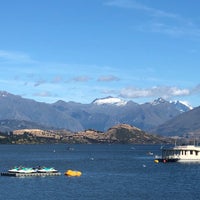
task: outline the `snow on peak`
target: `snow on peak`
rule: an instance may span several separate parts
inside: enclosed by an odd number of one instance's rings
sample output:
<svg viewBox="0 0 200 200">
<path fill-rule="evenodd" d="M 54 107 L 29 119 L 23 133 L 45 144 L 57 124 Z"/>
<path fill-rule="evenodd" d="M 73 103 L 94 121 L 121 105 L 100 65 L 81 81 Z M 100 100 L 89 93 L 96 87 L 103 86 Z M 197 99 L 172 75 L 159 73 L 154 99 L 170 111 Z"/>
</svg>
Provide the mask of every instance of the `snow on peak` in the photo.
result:
<svg viewBox="0 0 200 200">
<path fill-rule="evenodd" d="M 182 112 L 185 112 L 193 109 L 193 107 L 186 102 L 184 101 L 177 101 L 179 100 L 173 101 L 166 101 L 166 100 L 162 98 L 159 98 L 155 100 L 152 102 L 152 105 L 158 105 L 164 103 L 168 103 L 173 104 L 176 108 L 178 110 Z"/>
<path fill-rule="evenodd" d="M 191 110 L 194 108 L 188 103 L 189 102 L 184 101 L 178 101 L 187 107 Z"/>
<path fill-rule="evenodd" d="M 114 97 L 110 97 L 109 95 L 109 97 L 97 99 L 93 101 L 93 104 L 100 105 L 106 104 L 110 104 L 118 106 L 123 106 L 127 104 L 127 102 L 119 98 Z"/>
<path fill-rule="evenodd" d="M 8 92 L 4 91 L 0 91 L 0 97 L 6 97 L 10 94 Z"/>
<path fill-rule="evenodd" d="M 180 106 L 187 108 L 188 110 L 192 110 L 193 108 L 188 102 L 184 101 L 174 100 L 176 101 L 170 101 L 170 103 L 172 103 L 176 105 L 180 105 L 178 106 L 182 105 Z"/>
</svg>

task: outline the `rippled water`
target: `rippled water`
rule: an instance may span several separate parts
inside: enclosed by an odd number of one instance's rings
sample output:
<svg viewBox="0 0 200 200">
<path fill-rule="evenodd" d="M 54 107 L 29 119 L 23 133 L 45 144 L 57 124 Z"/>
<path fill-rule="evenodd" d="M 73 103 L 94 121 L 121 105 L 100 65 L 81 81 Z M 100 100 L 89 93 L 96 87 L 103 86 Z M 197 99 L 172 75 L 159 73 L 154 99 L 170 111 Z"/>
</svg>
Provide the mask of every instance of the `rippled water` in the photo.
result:
<svg viewBox="0 0 200 200">
<path fill-rule="evenodd" d="M 84 200 L 96 199 L 107 200 L 135 200 L 146 199 L 150 200 L 157 199 L 191 199 L 199 199 L 200 195 L 199 183 L 200 177 L 200 164 L 186 164 L 172 163 L 162 164 L 164 163 L 155 164 L 152 156 L 148 156 L 147 152 L 151 151 L 155 154 L 160 154 L 160 146 L 148 145 L 70 145 L 59 144 L 55 145 L 0 145 L 0 168 L 1 172 L 7 171 L 11 166 L 22 165 L 29 167 L 41 165 L 48 166 L 52 166 L 59 170 L 62 174 L 61 176 L 43 177 L 26 177 L 22 178 L 16 177 L 7 177 L 1 176 L 0 198 L 8 200 L 14 199 L 27 200 L 38 200 L 42 199 L 49 200 L 61 200 L 65 199 Z M 64 172 L 68 169 L 79 170 L 83 173 L 81 177 L 65 177 Z"/>
</svg>

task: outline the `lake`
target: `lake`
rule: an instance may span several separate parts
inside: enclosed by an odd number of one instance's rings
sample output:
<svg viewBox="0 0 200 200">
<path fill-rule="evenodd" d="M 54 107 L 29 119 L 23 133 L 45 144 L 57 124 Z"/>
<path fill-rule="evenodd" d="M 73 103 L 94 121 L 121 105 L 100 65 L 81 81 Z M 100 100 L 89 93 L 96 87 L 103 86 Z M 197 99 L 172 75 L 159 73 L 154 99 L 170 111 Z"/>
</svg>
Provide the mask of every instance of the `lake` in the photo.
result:
<svg viewBox="0 0 200 200">
<path fill-rule="evenodd" d="M 41 166 L 54 167 L 62 173 L 62 176 L 32 177 L 10 177 L 0 176 L 1 181 L 0 194 L 1 199 L 12 200 L 18 199 L 23 200 L 61 200 L 65 199 L 70 200 L 93 200 L 97 199 L 106 200 L 137 200 L 146 199 L 150 200 L 159 199 L 165 200 L 180 199 L 199 199 L 200 195 L 200 164 L 165 163 L 154 163 L 154 157 L 147 155 L 147 152 L 152 152 L 156 155 L 160 154 L 160 145 L 120 145 L 96 144 L 88 145 L 78 144 L 74 145 L 64 144 L 45 144 L 41 145 L 0 145 L 0 171 L 4 172 L 14 166 L 22 165 L 29 167 Z M 65 171 L 69 169 L 82 171 L 82 176 L 78 177 L 68 177 L 64 175 Z"/>
</svg>

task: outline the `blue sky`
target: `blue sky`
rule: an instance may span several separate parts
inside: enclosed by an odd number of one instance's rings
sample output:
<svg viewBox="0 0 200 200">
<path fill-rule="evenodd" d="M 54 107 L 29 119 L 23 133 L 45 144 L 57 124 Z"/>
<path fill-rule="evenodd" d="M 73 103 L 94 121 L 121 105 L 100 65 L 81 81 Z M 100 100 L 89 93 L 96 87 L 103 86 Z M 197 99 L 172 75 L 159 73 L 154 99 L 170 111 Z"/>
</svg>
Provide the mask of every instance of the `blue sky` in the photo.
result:
<svg viewBox="0 0 200 200">
<path fill-rule="evenodd" d="M 0 40 L 0 90 L 8 92 L 38 101 L 52 103 L 58 100 L 73 101 L 83 103 L 91 103 L 94 99 L 109 96 L 118 97 L 140 103 L 148 102 L 160 97 L 170 100 L 177 100 L 186 101 L 193 106 L 200 106 L 200 81 L 199 77 L 200 71 L 199 63 L 200 53 L 200 2 L 184 0 L 162 1 L 156 0 L 31 0 L 2 0 L 0 10 L 1 35 Z"/>
</svg>

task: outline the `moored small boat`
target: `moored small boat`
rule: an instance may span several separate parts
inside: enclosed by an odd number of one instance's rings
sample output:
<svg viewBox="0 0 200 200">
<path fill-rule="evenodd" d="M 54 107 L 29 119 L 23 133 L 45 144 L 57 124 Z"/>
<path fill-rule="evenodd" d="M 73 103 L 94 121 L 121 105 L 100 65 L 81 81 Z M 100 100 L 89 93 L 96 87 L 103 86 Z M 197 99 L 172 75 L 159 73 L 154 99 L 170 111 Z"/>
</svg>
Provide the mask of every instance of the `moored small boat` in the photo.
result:
<svg viewBox="0 0 200 200">
<path fill-rule="evenodd" d="M 21 168 L 19 167 L 15 167 L 10 169 L 7 171 L 10 173 L 18 173 L 18 170 Z"/>
<path fill-rule="evenodd" d="M 20 167 L 15 167 L 8 170 L 8 173 L 27 173 L 25 174 L 30 173 L 56 173 L 59 171 L 55 169 L 56 168 L 50 167 L 39 167 L 41 166 L 37 167 L 26 167 L 18 166 Z"/>
<path fill-rule="evenodd" d="M 83 174 L 79 171 L 73 170 L 67 170 L 65 173 L 66 176 L 80 176 Z"/>
<path fill-rule="evenodd" d="M 35 169 L 31 168 L 25 168 L 27 167 L 20 169 L 19 168 L 18 173 L 35 173 L 37 171 Z"/>
<path fill-rule="evenodd" d="M 59 171 L 52 167 L 39 167 L 38 169 L 37 167 L 37 172 L 42 173 L 55 173 Z"/>
<path fill-rule="evenodd" d="M 21 167 L 22 166 L 18 167 L 15 167 L 11 169 L 8 170 L 9 173 L 33 173 L 37 171 L 33 168 Z"/>
</svg>

